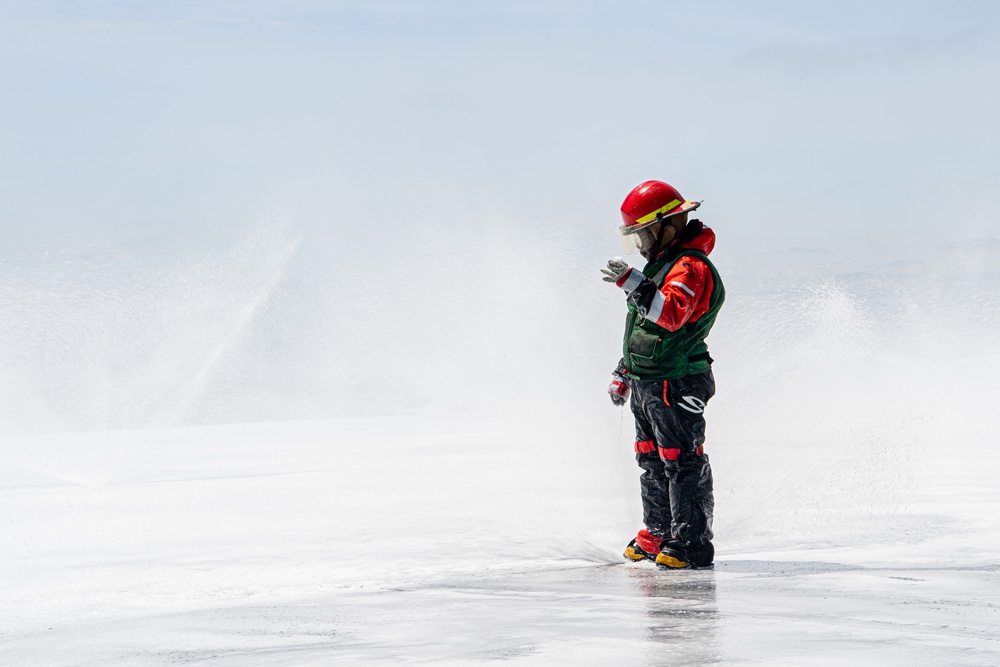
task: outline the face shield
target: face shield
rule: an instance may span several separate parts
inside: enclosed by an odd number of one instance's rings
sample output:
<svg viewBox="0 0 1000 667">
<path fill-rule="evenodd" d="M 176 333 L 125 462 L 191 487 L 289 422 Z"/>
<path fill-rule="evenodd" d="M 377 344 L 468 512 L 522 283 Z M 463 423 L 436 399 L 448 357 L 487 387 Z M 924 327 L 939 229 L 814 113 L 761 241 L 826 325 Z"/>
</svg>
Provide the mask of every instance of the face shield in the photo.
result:
<svg viewBox="0 0 1000 667">
<path fill-rule="evenodd" d="M 635 254 L 652 248 L 660 234 L 662 221 L 660 220 L 655 220 L 644 225 L 622 226 L 619 227 L 622 243 L 624 250 L 627 255 Z"/>
</svg>

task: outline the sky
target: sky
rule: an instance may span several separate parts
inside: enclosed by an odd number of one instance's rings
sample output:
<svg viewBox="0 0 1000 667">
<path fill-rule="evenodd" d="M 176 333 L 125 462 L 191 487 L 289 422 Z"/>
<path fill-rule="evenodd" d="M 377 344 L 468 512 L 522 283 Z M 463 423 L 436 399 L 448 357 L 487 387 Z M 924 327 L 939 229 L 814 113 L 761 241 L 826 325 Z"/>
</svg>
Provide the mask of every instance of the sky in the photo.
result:
<svg viewBox="0 0 1000 667">
<path fill-rule="evenodd" d="M 64 2 L 7 2 L 0 5 L 0 214 L 5 228 L 117 234 L 130 228 L 191 229 L 250 226 L 262 216 L 279 211 L 318 231 L 409 222 L 420 213 L 451 219 L 501 215 L 535 226 L 558 220 L 590 229 L 617 226 L 617 205 L 632 186 L 651 177 L 667 180 L 732 224 L 741 242 L 808 242 L 831 224 L 839 227 L 833 237 L 875 232 L 880 240 L 933 223 L 943 207 L 967 220 L 962 237 L 990 235 L 987 215 L 998 204 L 990 186 L 1000 162 L 994 119 L 1000 114 L 997 80 L 999 8 L 991 2 L 703 3 L 657 2 L 330 2 Z"/>
<path fill-rule="evenodd" d="M 717 365 L 737 386 L 758 372 L 748 347 L 804 367 L 780 387 L 782 401 L 811 377 L 836 377 L 838 353 L 857 371 L 892 352 L 900 368 L 925 369 L 926 341 L 961 336 L 980 373 L 995 367 L 989 332 L 998 318 L 996 283 L 1000 92 L 1000 6 L 991 2 L 263 2 L 22 2 L 0 1 L 0 292 L 0 368 L 9 379 L 1 422 L 19 429 L 98 427 L 433 408 L 457 410 L 516 396 L 530 403 L 552 398 L 544 383 L 523 383 L 527 369 L 600 397 L 620 344 L 622 298 L 599 280 L 598 268 L 620 251 L 618 207 L 630 189 L 647 178 L 666 180 L 703 205 L 698 214 L 720 237 L 713 257 L 726 279 L 730 302 L 710 343 L 732 362 Z M 390 406 L 371 398 L 392 377 L 400 398 Z M 938 358 L 934 368 L 959 368 L 954 359 Z"/>
</svg>

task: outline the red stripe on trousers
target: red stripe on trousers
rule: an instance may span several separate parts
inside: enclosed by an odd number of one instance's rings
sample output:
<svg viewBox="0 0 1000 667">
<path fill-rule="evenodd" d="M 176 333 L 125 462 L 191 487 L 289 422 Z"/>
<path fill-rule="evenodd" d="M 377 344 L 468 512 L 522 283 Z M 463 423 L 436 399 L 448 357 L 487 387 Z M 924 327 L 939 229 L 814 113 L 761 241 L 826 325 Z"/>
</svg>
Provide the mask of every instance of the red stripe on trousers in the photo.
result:
<svg viewBox="0 0 1000 667">
<path fill-rule="evenodd" d="M 658 448 L 659 454 L 661 458 L 666 460 L 675 461 L 678 459 L 681 452 L 681 448 L 663 448 Z"/>
<path fill-rule="evenodd" d="M 635 441 L 635 453 L 647 453 L 652 452 L 656 449 L 654 441 L 650 440 L 644 441 Z"/>
<path fill-rule="evenodd" d="M 668 394 L 669 388 L 669 382 L 665 380 L 663 383 L 663 400 L 666 406 L 672 407 L 669 398 Z"/>
<path fill-rule="evenodd" d="M 681 452 L 681 448 L 665 448 L 659 447 L 658 451 L 661 458 L 667 460 L 674 461 L 678 460 Z M 695 456 L 701 456 L 704 452 L 704 445 L 699 445 L 695 451 Z"/>
</svg>

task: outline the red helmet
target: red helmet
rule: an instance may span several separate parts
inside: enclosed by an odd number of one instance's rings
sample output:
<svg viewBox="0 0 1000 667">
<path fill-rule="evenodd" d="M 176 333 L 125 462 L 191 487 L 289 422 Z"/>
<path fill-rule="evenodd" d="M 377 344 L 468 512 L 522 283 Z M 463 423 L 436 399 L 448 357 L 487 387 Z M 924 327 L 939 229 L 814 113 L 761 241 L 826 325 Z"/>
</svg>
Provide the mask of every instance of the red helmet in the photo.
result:
<svg viewBox="0 0 1000 667">
<path fill-rule="evenodd" d="M 625 199 L 621 206 L 621 212 L 625 227 L 631 228 L 644 225 L 665 218 L 688 211 L 693 210 L 700 206 L 700 202 L 687 201 L 674 187 L 662 181 L 651 180 L 643 183 L 632 190 Z"/>
<path fill-rule="evenodd" d="M 639 185 L 628 194 L 621 206 L 621 213 L 624 223 L 620 228 L 623 244 L 628 255 L 639 250 L 640 242 L 638 232 L 648 228 L 670 217 L 697 209 L 702 202 L 688 201 L 672 186 L 662 181 L 650 180 Z"/>
</svg>

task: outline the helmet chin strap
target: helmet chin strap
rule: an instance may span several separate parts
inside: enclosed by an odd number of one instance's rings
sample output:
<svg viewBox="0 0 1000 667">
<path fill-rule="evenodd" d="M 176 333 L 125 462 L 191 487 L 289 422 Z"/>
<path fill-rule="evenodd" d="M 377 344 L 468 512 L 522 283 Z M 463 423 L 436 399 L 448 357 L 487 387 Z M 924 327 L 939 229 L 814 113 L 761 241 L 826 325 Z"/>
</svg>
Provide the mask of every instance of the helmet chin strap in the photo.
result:
<svg viewBox="0 0 1000 667">
<path fill-rule="evenodd" d="M 660 225 L 660 229 L 655 242 L 649 252 L 648 257 L 644 252 L 643 255 L 647 261 L 651 261 L 659 255 L 663 249 L 669 245 L 676 235 L 676 231 L 667 242 L 665 246 L 663 242 L 663 238 L 666 233 L 667 229 L 675 229 L 666 221 L 669 219 L 662 219 Z"/>
</svg>

